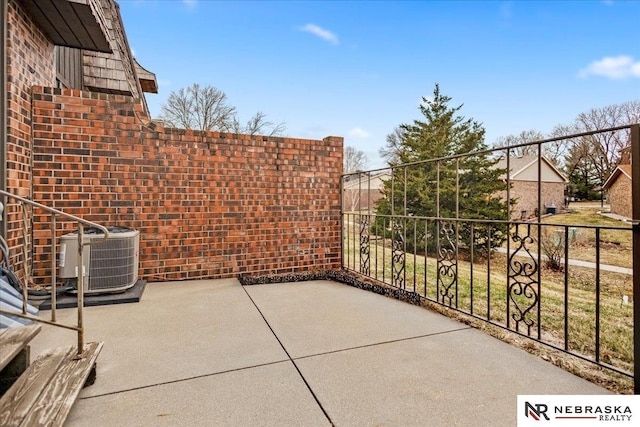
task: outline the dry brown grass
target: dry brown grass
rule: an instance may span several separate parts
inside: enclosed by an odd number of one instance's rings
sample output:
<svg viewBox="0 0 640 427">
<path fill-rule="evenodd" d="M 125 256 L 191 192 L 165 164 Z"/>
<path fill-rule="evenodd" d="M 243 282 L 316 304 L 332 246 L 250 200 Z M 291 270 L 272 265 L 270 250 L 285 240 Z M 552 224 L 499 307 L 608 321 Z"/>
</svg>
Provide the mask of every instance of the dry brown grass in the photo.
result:
<svg viewBox="0 0 640 427">
<path fill-rule="evenodd" d="M 632 236 L 631 227 L 629 223 L 609 218 L 600 214 L 601 208 L 590 205 L 582 206 L 575 203 L 576 208 L 568 213 L 550 216 L 543 218 L 543 223 L 548 224 L 576 225 L 576 233 L 575 240 L 571 240 L 569 258 L 591 262 L 596 262 L 596 234 L 595 229 L 580 226 L 622 227 L 625 229 L 604 229 L 600 231 L 600 263 L 628 268 L 632 268 Z"/>
</svg>

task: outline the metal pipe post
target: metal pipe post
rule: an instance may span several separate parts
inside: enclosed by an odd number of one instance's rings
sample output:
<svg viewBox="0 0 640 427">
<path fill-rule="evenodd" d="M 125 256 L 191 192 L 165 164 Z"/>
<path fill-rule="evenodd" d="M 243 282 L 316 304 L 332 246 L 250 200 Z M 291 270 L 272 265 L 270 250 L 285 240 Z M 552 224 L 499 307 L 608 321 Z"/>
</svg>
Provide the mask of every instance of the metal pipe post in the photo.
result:
<svg viewBox="0 0 640 427">
<path fill-rule="evenodd" d="M 51 276 L 52 280 L 51 287 L 51 321 L 56 322 L 57 297 L 57 293 L 56 284 L 57 280 L 56 269 L 56 248 L 57 250 L 56 241 L 56 219 L 55 214 L 51 214 L 51 231 L 52 235 L 51 239 Z"/>
<path fill-rule="evenodd" d="M 632 168 L 632 216 L 633 250 L 632 254 L 633 262 L 633 297 L 634 329 L 633 333 L 634 339 L 634 394 L 640 394 L 640 124 L 631 125 L 631 146 Z"/>
<path fill-rule="evenodd" d="M 83 308 L 84 302 L 84 261 L 83 257 L 84 247 L 84 226 L 82 223 L 78 223 L 78 264 L 77 269 L 78 273 L 77 282 L 77 292 L 78 338 L 78 347 L 77 352 L 78 356 L 82 355 L 84 344 Z"/>
</svg>

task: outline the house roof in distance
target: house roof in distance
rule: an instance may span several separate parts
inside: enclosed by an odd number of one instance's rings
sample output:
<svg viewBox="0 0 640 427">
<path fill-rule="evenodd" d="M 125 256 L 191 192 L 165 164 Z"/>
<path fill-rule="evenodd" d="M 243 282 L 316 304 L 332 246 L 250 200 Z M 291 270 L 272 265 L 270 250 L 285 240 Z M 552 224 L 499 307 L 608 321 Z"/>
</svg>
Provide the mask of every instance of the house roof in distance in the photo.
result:
<svg viewBox="0 0 640 427">
<path fill-rule="evenodd" d="M 512 157 L 509 158 L 509 178 L 512 180 L 518 180 L 523 178 L 527 171 L 530 171 L 532 167 L 536 167 L 538 159 L 538 155 L 522 155 L 524 156 Z M 542 167 L 556 175 L 562 182 L 568 182 L 567 178 L 547 159 L 543 155 L 541 159 L 543 163 Z M 506 169 L 507 167 L 507 157 L 502 157 L 495 167 Z"/>
<path fill-rule="evenodd" d="M 626 176 L 630 181 L 632 178 L 632 172 L 630 164 L 621 164 L 615 169 L 606 181 L 604 185 L 603 184 L 603 189 L 607 190 L 617 181 L 620 176 Z"/>
</svg>

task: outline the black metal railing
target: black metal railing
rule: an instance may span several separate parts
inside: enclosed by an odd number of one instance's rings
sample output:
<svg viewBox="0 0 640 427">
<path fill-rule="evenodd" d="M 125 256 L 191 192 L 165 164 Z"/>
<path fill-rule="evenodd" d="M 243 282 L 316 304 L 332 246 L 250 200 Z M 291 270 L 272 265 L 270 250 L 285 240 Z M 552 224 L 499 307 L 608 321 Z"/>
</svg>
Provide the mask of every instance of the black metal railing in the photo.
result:
<svg viewBox="0 0 640 427">
<path fill-rule="evenodd" d="M 630 136 L 632 158 L 640 159 L 640 125 L 631 125 L 506 147 L 344 175 L 342 184 L 343 202 L 343 268 L 375 280 L 416 294 L 425 299 L 490 323 L 634 379 L 636 394 L 640 393 L 640 302 L 640 274 L 632 274 L 640 269 L 640 169 L 633 167 L 631 197 L 633 205 L 632 218 L 612 224 L 557 222 L 552 214 L 563 207 L 546 204 L 545 197 L 552 190 L 544 176 L 546 169 L 543 153 L 545 144 L 596 136 L 608 132 L 624 132 Z M 506 168 L 502 188 L 493 194 L 504 202 L 505 210 L 478 215 L 466 202 L 474 188 L 465 166 L 467 158 L 479 156 L 493 158 Z M 528 182 L 527 196 L 535 200 L 527 215 L 514 209 L 518 202 L 517 183 L 511 176 L 518 157 L 512 154 L 523 147 L 535 150 L 537 159 Z M 430 201 L 435 206 L 424 208 L 416 198 Z"/>
</svg>

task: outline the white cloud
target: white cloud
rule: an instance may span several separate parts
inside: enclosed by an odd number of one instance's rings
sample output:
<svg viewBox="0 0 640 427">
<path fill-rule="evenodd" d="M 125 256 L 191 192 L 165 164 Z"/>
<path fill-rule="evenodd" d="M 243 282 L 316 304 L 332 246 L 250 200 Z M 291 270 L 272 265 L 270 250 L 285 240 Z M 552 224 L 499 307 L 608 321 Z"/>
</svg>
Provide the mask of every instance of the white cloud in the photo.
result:
<svg viewBox="0 0 640 427">
<path fill-rule="evenodd" d="M 197 4 L 197 0 L 182 0 L 182 1 L 187 7 L 191 9 L 195 8 L 196 4 Z"/>
<path fill-rule="evenodd" d="M 349 136 L 356 138 L 366 138 L 370 136 L 370 135 L 371 134 L 359 127 L 355 127 L 348 132 Z"/>
<path fill-rule="evenodd" d="M 339 44 L 339 40 L 336 34 L 332 32 L 314 24 L 307 24 L 299 29 L 301 31 L 307 32 L 316 36 L 335 45 Z"/>
<path fill-rule="evenodd" d="M 601 76 L 613 79 L 623 79 L 631 77 L 640 77 L 640 61 L 635 62 L 632 56 L 621 55 L 616 57 L 606 57 L 598 61 L 593 62 L 579 72 L 580 77 L 585 78 L 591 75 Z"/>
</svg>

